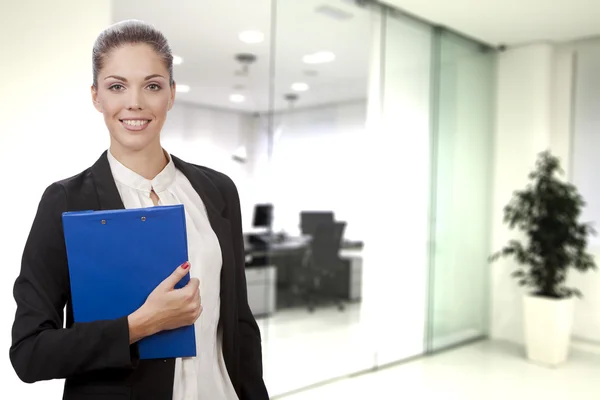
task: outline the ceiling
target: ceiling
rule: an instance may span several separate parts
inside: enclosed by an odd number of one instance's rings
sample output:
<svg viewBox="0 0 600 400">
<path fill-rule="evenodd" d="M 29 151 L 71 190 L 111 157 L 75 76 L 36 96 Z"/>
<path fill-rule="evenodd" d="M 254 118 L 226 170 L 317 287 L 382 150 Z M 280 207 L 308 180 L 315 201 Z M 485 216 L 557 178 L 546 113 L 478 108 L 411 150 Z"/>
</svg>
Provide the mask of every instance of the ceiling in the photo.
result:
<svg viewBox="0 0 600 400">
<path fill-rule="evenodd" d="M 478 1 L 468 0 L 381 0 L 384 2 L 435 24 L 443 25 L 492 45 L 506 44 L 511 45 L 527 43 L 535 41 L 568 41 L 600 34 L 600 0 L 482 0 Z"/>
<path fill-rule="evenodd" d="M 247 112 L 267 111 L 274 106 L 279 109 L 290 106 L 284 95 L 292 92 L 291 85 L 296 82 L 304 82 L 310 86 L 309 91 L 298 93 L 299 99 L 293 103 L 297 108 L 366 98 L 371 22 L 370 14 L 365 10 L 341 0 L 277 0 L 275 32 L 271 32 L 271 0 L 216 0 L 211 2 L 183 0 L 121 0 L 113 2 L 113 21 L 133 18 L 144 20 L 154 25 L 166 35 L 175 54 L 183 58 L 184 62 L 175 67 L 175 79 L 178 84 L 190 85 L 189 93 L 177 93 L 178 100 L 208 106 Z M 313 65 L 303 64 L 302 57 L 319 51 L 331 51 L 337 55 L 332 63 Z M 332 5 L 353 15 L 351 19 L 339 20 L 314 11 L 322 5 Z M 246 30 L 259 30 L 265 34 L 265 42 L 258 44 L 246 44 L 238 39 L 238 33 Z M 251 53 L 257 56 L 256 62 L 250 65 L 247 76 L 235 75 L 242 67 L 233 57 L 239 53 Z M 232 103 L 229 98 L 233 93 L 244 95 L 247 99 L 242 103 Z M 271 71 L 275 71 L 274 86 L 270 87 Z M 276 104 L 269 104 L 272 98 Z M 269 96 L 272 89 L 274 96 Z"/>
<path fill-rule="evenodd" d="M 113 0 L 113 21 L 133 18 L 148 21 L 165 33 L 175 54 L 184 58 L 184 63 L 175 67 L 175 78 L 178 84 L 191 86 L 190 93 L 178 93 L 178 100 L 208 106 L 246 112 L 261 112 L 289 107 L 290 103 L 285 98 L 294 82 L 305 82 L 311 89 L 298 94 L 300 98 L 292 104 L 297 107 L 307 107 L 366 98 L 372 21 L 370 12 L 353 4 L 352 0 L 218 0 L 209 1 L 173 0 Z M 387 3 L 435 24 L 443 25 L 492 45 L 505 44 L 512 45 L 541 40 L 564 41 L 600 34 L 600 0 L 486 0 L 477 2 L 470 0 L 382 0 Z M 304 55 L 325 50 L 337 54 L 334 62 L 316 65 L 307 65 L 301 61 Z M 265 34 L 265 41 L 259 44 L 246 44 L 238 39 L 238 34 L 246 30 L 259 30 Z M 253 53 L 258 59 L 249 66 L 247 75 L 236 74 L 242 67 L 235 59 L 237 53 Z M 326 4 L 351 15 L 351 19 L 341 20 L 315 11 Z M 247 99 L 241 103 L 230 102 L 231 94 L 241 94 Z"/>
</svg>

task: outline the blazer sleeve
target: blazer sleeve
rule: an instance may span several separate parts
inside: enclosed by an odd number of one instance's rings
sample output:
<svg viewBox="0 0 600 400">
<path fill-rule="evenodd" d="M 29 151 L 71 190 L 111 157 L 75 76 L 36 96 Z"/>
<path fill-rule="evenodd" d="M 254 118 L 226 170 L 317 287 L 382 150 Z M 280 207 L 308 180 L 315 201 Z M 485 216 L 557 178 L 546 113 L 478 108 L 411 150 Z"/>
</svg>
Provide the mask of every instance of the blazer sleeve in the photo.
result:
<svg viewBox="0 0 600 400">
<path fill-rule="evenodd" d="M 234 183 L 229 177 L 226 177 L 226 200 L 228 205 L 229 217 L 231 223 L 236 265 L 236 282 L 238 314 L 241 343 L 240 342 L 241 358 L 240 366 L 241 386 L 241 400 L 268 400 L 269 396 L 263 378 L 261 338 L 260 330 L 249 306 L 247 295 L 247 286 L 245 272 L 245 254 L 243 238 L 241 212 L 239 194 Z"/>
<path fill-rule="evenodd" d="M 136 345 L 129 345 L 129 329 L 127 317 L 113 320 L 74 324 L 67 328 L 63 327 L 63 313 L 70 296 L 70 287 L 66 251 L 62 227 L 62 212 L 67 211 L 67 198 L 65 189 L 59 182 L 47 187 L 42 197 L 24 249 L 20 273 L 15 282 L 13 292 L 17 307 L 12 330 L 12 343 L 9 354 L 13 367 L 21 380 L 28 383 L 44 380 L 68 378 L 80 374 L 108 368 L 134 368 L 139 358 Z"/>
</svg>

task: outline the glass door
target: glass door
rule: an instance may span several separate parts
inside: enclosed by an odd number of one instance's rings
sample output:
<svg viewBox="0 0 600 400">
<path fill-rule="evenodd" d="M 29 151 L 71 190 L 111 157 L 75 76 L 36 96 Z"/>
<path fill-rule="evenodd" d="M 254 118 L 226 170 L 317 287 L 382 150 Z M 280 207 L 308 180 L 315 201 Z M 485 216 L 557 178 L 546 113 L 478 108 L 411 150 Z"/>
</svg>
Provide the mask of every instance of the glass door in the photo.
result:
<svg viewBox="0 0 600 400">
<path fill-rule="evenodd" d="M 428 323 L 427 347 L 429 351 L 435 351 L 487 335 L 489 266 L 487 259 L 489 252 L 489 224 L 491 192 L 493 135 L 494 53 L 486 47 L 442 30 L 436 30 L 434 37 L 435 52 L 433 82 L 434 94 L 432 120 L 432 165 L 432 185 Z"/>
<path fill-rule="evenodd" d="M 377 365 L 385 365 L 423 354 L 426 316 L 428 248 L 428 215 L 430 163 L 430 144 L 432 27 L 403 15 L 395 10 L 385 8 L 381 20 L 381 40 L 374 47 L 382 52 L 375 55 L 371 71 L 372 77 L 370 94 L 369 131 L 367 147 L 369 156 L 366 166 L 370 177 L 362 184 L 366 189 L 365 204 L 370 204 L 370 218 L 367 228 L 370 240 L 365 248 L 365 294 L 365 316 L 369 318 L 377 348 Z"/>
</svg>

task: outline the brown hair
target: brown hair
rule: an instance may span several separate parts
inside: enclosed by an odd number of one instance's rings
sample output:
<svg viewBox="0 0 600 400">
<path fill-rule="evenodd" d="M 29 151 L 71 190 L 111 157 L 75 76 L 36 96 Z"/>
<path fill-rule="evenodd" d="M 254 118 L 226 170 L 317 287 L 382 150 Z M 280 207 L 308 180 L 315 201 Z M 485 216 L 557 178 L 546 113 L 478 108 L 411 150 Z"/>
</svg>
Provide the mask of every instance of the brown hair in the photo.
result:
<svg viewBox="0 0 600 400">
<path fill-rule="evenodd" d="M 146 44 L 150 46 L 162 57 L 166 67 L 169 72 L 170 83 L 172 86 L 174 82 L 173 75 L 173 58 L 170 47 L 166 38 L 163 34 L 151 25 L 142 21 L 136 20 L 125 20 L 112 25 L 99 34 L 95 42 L 93 49 L 92 61 L 93 63 L 93 86 L 97 88 L 97 81 L 99 72 L 103 67 L 103 63 L 105 58 L 110 52 L 127 44 Z"/>
</svg>

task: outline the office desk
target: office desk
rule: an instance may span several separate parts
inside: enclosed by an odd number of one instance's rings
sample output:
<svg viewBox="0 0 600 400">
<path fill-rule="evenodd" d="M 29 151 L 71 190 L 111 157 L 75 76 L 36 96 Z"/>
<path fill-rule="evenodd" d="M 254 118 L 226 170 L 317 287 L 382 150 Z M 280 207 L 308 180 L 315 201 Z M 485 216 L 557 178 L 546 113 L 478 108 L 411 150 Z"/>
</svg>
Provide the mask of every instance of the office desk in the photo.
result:
<svg viewBox="0 0 600 400">
<path fill-rule="evenodd" d="M 291 237 L 266 243 L 253 243 L 245 237 L 246 280 L 249 304 L 254 316 L 268 316 L 276 310 L 278 282 L 287 279 L 288 270 L 286 266 L 290 259 L 301 261 L 310 244 L 310 237 Z"/>
<path fill-rule="evenodd" d="M 297 237 L 288 237 L 280 241 L 274 241 L 269 243 L 259 244 L 252 243 L 248 240 L 245 240 L 245 247 L 246 259 L 248 262 L 248 257 L 254 258 L 287 253 L 306 250 L 310 244 L 311 236 L 301 236 Z"/>
<path fill-rule="evenodd" d="M 259 257 L 292 253 L 306 250 L 310 246 L 311 236 L 305 236 L 291 237 L 291 236 L 279 241 L 274 241 L 270 243 L 260 244 L 260 245 L 252 243 L 247 239 L 245 237 L 245 252 L 247 261 Z M 344 241 L 340 249 L 340 254 L 352 252 L 355 253 L 359 253 L 362 251 L 364 244 L 360 241 Z"/>
<path fill-rule="evenodd" d="M 253 244 L 249 240 L 245 240 L 246 266 L 246 277 L 248 289 L 248 297 L 252 311 L 257 316 L 269 315 L 287 302 L 277 301 L 278 297 L 285 296 L 294 283 L 294 270 L 302 266 L 304 257 L 310 246 L 310 236 L 288 237 L 282 240 L 269 243 Z M 354 241 L 344 241 L 340 250 L 340 257 L 347 262 L 347 272 L 334 281 L 324 284 L 324 290 L 339 293 L 349 301 L 359 301 L 361 297 L 362 277 L 362 253 L 363 243 Z"/>
<path fill-rule="evenodd" d="M 363 266 L 362 245 L 359 247 L 354 246 L 340 249 L 340 257 L 348 264 L 348 275 L 344 276 L 344 280 L 340 284 L 343 290 L 347 296 L 348 300 L 355 302 L 360 301 L 362 294 L 362 272 Z"/>
</svg>

